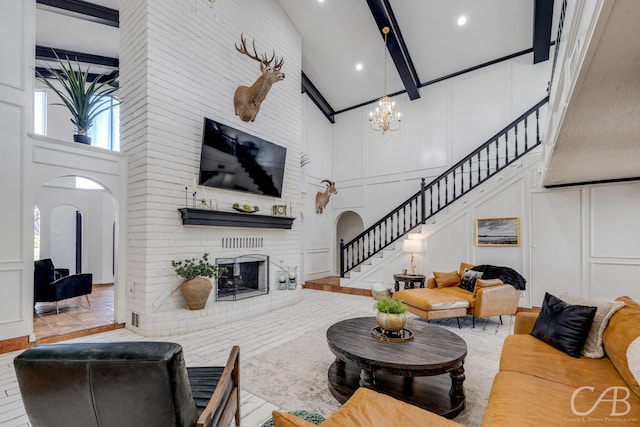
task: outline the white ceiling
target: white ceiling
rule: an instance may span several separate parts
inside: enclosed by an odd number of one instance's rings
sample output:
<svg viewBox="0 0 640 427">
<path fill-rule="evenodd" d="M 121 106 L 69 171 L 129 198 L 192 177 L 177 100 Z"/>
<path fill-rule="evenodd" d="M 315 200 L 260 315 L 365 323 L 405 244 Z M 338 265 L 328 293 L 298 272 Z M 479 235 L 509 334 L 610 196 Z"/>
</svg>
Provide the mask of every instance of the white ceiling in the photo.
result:
<svg viewBox="0 0 640 427">
<path fill-rule="evenodd" d="M 636 137 L 639 133 L 640 103 L 640 45 L 629 41 L 640 40 L 640 2 L 636 0 L 607 0 L 615 5 L 609 23 L 602 28 L 599 42 L 590 47 L 590 66 L 581 70 L 581 79 L 574 96 L 545 178 L 545 185 L 640 176 L 639 162 L 629 165 L 628 158 L 640 158 Z M 535 0 L 389 0 L 420 82 L 424 83 L 490 61 L 528 49 L 532 47 Z M 379 98 L 384 93 L 384 47 L 382 35 L 365 0 L 277 0 L 302 37 L 302 70 L 336 112 Z M 92 22 L 38 4 L 36 27 L 36 44 L 118 58 L 119 38 L 118 28 Z M 403 91 L 403 84 L 389 56 L 387 71 L 387 93 Z M 555 0 L 551 39 L 555 39 L 559 9 L 563 0 Z M 90 0 L 94 3 L 118 10 L 121 0 Z M 456 22 L 461 15 L 467 16 L 467 24 L 461 28 Z M 355 68 L 356 63 L 362 63 L 364 68 L 359 73 Z M 77 38 L 77 33 L 91 35 Z M 92 71 L 100 72 L 104 70 L 92 67 Z"/>
<path fill-rule="evenodd" d="M 420 81 L 422 83 L 527 49 L 532 48 L 534 12 L 533 0 L 389 0 Z M 379 98 L 384 93 L 384 41 L 365 0 L 324 0 L 278 0 L 302 36 L 303 71 L 336 111 Z M 393 93 L 405 89 L 391 61 L 388 66 L 387 93 Z M 457 25 L 458 17 L 467 16 L 467 24 L 461 27 Z M 354 68 L 359 61 L 365 68 L 359 72 Z"/>
</svg>

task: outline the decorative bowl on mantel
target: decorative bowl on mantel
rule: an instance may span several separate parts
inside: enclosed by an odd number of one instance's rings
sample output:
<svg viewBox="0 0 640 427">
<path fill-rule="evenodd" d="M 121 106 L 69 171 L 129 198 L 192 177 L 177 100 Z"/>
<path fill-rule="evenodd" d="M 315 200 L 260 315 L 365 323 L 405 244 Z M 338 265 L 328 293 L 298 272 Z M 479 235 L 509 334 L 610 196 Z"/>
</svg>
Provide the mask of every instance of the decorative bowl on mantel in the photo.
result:
<svg viewBox="0 0 640 427">
<path fill-rule="evenodd" d="M 259 207 L 258 206 L 254 206 L 252 207 L 248 205 L 239 205 L 238 203 L 234 203 L 232 206 L 233 209 L 240 212 L 247 213 L 254 213 L 259 211 Z"/>
</svg>

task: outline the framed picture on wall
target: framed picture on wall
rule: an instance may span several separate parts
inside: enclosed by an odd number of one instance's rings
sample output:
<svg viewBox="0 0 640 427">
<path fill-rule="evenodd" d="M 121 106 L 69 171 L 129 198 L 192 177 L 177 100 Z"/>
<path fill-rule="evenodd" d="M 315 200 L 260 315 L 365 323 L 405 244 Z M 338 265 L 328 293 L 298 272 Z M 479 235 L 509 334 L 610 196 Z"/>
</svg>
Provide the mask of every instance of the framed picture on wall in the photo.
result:
<svg viewBox="0 0 640 427">
<path fill-rule="evenodd" d="M 520 221 L 519 217 L 506 217 L 504 218 L 482 218 L 476 219 L 476 246 L 520 246 Z"/>
</svg>

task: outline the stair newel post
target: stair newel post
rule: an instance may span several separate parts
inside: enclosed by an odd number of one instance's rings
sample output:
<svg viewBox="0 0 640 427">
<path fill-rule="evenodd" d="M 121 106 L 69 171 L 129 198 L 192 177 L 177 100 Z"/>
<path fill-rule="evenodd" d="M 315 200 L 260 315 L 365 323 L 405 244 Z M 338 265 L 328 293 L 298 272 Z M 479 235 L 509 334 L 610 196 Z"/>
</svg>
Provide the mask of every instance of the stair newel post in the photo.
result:
<svg viewBox="0 0 640 427">
<path fill-rule="evenodd" d="M 517 122 L 514 128 L 515 138 L 515 159 L 519 158 L 518 153 L 519 153 L 518 148 L 518 124 Z"/>
<path fill-rule="evenodd" d="M 421 224 L 424 224 L 426 220 L 426 199 L 425 201 L 426 194 L 425 190 L 426 182 L 425 184 L 425 179 L 424 176 L 421 180 L 421 208 L 420 206 L 421 212 Z"/>
<path fill-rule="evenodd" d="M 535 113 L 536 115 L 536 145 L 540 143 L 539 123 L 539 108 L 537 108 Z"/>
<path fill-rule="evenodd" d="M 528 115 L 524 120 L 524 142 L 525 152 L 528 152 Z"/>
<path fill-rule="evenodd" d="M 344 277 L 345 270 L 344 265 L 344 243 L 343 239 L 340 239 L 340 277 Z"/>
</svg>

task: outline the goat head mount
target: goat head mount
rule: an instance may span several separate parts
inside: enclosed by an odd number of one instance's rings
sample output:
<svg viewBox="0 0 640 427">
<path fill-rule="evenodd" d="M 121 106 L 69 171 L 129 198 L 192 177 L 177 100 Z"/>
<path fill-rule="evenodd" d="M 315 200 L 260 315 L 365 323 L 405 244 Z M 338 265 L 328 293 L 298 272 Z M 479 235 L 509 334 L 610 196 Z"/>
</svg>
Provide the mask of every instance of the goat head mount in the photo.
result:
<svg viewBox="0 0 640 427">
<path fill-rule="evenodd" d="M 255 45 L 255 39 L 253 42 L 253 54 L 249 53 L 246 46 L 246 40 L 241 33 L 241 46 L 235 45 L 237 51 L 260 63 L 260 68 L 261 74 L 255 82 L 250 87 L 244 86 L 240 86 L 235 90 L 234 99 L 235 114 L 239 116 L 241 120 L 245 122 L 254 121 L 260 109 L 261 104 L 267 95 L 272 85 L 284 79 L 286 75 L 280 71 L 284 63 L 284 58 L 277 58 L 274 50 L 272 56 L 269 60 L 266 54 L 258 55 Z"/>
<path fill-rule="evenodd" d="M 328 203 L 330 198 L 331 194 L 337 194 L 337 191 L 335 187 L 335 182 L 328 180 L 323 180 L 320 182 L 326 183 L 327 187 L 324 192 L 317 192 L 315 201 L 316 203 L 316 213 L 321 214 Z"/>
</svg>

